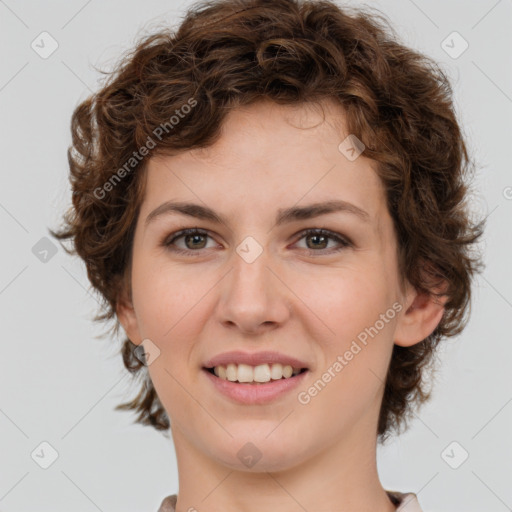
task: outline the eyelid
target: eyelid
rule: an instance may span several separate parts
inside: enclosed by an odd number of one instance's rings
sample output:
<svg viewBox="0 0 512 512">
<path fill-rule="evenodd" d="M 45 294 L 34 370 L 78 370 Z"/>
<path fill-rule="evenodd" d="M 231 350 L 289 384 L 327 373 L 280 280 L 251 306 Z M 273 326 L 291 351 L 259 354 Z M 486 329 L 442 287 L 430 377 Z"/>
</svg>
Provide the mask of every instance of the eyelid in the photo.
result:
<svg viewBox="0 0 512 512">
<path fill-rule="evenodd" d="M 183 228 L 173 232 L 169 235 L 165 237 L 161 243 L 163 247 L 177 253 L 188 254 L 196 252 L 199 253 L 199 250 L 195 251 L 193 250 L 174 248 L 170 248 L 175 241 L 188 235 L 193 235 L 197 234 L 200 235 L 207 236 L 213 239 L 209 231 L 201 228 L 194 227 L 192 228 Z"/>
<path fill-rule="evenodd" d="M 346 247 L 354 245 L 350 238 L 346 236 L 336 232 L 323 228 L 308 228 L 295 235 L 299 240 L 308 234 L 326 236 L 336 241 Z"/>
<path fill-rule="evenodd" d="M 315 249 L 301 249 L 310 255 L 317 256 L 328 255 L 339 252 L 344 249 L 354 246 L 352 240 L 348 237 L 339 233 L 323 228 L 307 228 L 292 236 L 296 239 L 295 244 L 307 235 L 314 235 L 325 236 L 341 245 L 337 248 L 313 250 Z M 173 252 L 180 254 L 193 255 L 193 253 L 201 253 L 202 249 L 194 250 L 188 249 L 170 248 L 175 241 L 185 236 L 197 234 L 214 239 L 208 230 L 196 227 L 191 228 L 183 228 L 176 231 L 165 237 L 161 245 Z"/>
</svg>

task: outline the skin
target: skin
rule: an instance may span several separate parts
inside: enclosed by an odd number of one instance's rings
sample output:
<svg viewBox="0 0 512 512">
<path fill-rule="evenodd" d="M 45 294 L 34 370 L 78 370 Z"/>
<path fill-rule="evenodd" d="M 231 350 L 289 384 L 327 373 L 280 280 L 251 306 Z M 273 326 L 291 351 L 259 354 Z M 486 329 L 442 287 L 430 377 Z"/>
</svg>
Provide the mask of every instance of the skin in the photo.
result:
<svg viewBox="0 0 512 512">
<path fill-rule="evenodd" d="M 444 305 L 416 292 L 409 284 L 402 290 L 399 283 L 394 225 L 386 206 L 385 191 L 375 171 L 375 163 L 362 155 L 350 162 L 337 147 L 347 135 L 342 108 L 325 100 L 325 120 L 318 105 L 282 106 L 265 101 L 230 112 L 223 126 L 221 137 L 213 146 L 150 159 L 146 171 L 146 188 L 134 235 L 131 297 L 123 295 L 117 308 L 118 317 L 129 338 L 138 345 L 148 338 L 161 352 L 147 368 L 155 389 L 170 418 L 179 474 L 178 512 L 194 509 L 212 512 L 253 512 L 271 509 L 275 512 L 395 510 L 379 481 L 376 462 L 376 433 L 384 381 L 394 343 L 405 347 L 420 342 L 434 330 L 443 315 Z M 275 350 L 306 361 L 310 370 L 302 387 L 267 405 L 240 405 L 218 393 L 201 368 L 206 359 L 229 350 Z M 309 389 L 365 329 L 373 325 L 396 302 L 403 307 L 307 405 L 298 402 L 297 393 Z M 336 212 L 275 227 L 277 209 L 342 198 L 369 213 L 369 223 L 348 212 Z M 225 225 L 169 212 L 144 225 L 147 215 L 167 200 L 192 202 L 211 208 L 228 219 Z M 177 230 L 197 227 L 209 232 L 207 236 L 180 238 L 173 245 L 189 252 L 181 255 L 162 245 Z M 264 249 L 252 264 L 239 256 L 235 248 L 249 235 Z M 344 247 L 334 240 L 299 235 L 306 228 L 323 228 L 350 239 L 352 246 Z M 251 469 L 243 464 L 236 452 L 250 441 L 263 455 Z"/>
</svg>

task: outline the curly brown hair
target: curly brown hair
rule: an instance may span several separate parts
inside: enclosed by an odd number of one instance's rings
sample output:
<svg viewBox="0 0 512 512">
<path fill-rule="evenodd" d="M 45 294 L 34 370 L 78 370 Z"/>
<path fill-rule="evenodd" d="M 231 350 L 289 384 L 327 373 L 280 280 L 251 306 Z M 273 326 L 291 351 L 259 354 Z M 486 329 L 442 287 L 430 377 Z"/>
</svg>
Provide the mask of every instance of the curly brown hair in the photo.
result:
<svg viewBox="0 0 512 512">
<path fill-rule="evenodd" d="M 381 407 L 377 434 L 383 443 L 392 430 L 400 431 L 416 406 L 430 398 L 424 380 L 440 339 L 461 333 L 467 321 L 473 276 L 483 265 L 474 245 L 483 233 L 484 220 L 474 219 L 468 207 L 469 179 L 476 166 L 470 157 L 454 109 L 449 79 L 438 63 L 400 43 L 397 35 L 381 12 L 370 8 L 343 8 L 330 1 L 278 0 L 219 0 L 193 4 L 178 29 L 163 29 L 139 39 L 106 79 L 101 89 L 76 106 L 71 120 L 72 144 L 68 151 L 73 206 L 65 213 L 61 230 L 49 232 L 59 240 L 72 239 L 74 248 L 64 250 L 85 260 L 89 281 L 102 297 L 102 312 L 94 317 L 95 321 L 115 320 L 114 333 L 120 332 L 115 308 L 124 290 L 130 292 L 132 241 L 144 189 L 144 171 L 150 156 L 209 146 L 219 138 L 222 121 L 231 110 L 266 98 L 284 106 L 335 98 L 344 109 L 348 131 L 365 143 L 365 156 L 378 162 L 378 174 L 383 182 L 398 241 L 398 264 L 402 279 L 407 279 L 416 289 L 437 296 L 437 285 L 447 283 L 445 313 L 433 333 L 421 342 L 406 348 L 394 345 Z M 125 337 L 121 351 L 125 367 L 133 374 L 146 377 L 136 398 L 115 408 L 138 411 L 136 422 L 162 430 L 169 430 L 169 419 L 148 376 L 147 368 L 134 353 L 135 345 Z"/>
</svg>

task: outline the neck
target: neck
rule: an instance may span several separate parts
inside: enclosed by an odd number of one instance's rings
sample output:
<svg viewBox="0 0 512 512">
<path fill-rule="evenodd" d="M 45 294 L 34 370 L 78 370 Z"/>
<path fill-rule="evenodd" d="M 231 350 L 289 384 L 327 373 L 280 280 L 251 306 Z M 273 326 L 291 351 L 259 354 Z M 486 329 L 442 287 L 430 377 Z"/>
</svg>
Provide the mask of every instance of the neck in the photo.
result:
<svg viewBox="0 0 512 512">
<path fill-rule="evenodd" d="M 228 466 L 198 450 L 178 427 L 173 426 L 172 431 L 178 464 L 179 484 L 176 512 L 191 512 L 195 510 L 207 510 L 211 512 L 260 512 L 267 509 L 276 512 L 298 512 L 318 510 L 335 510 L 339 512 L 370 511 L 392 512 L 396 510 L 379 481 L 376 461 L 376 436 L 370 435 L 375 426 L 372 420 L 366 424 L 366 428 L 360 424 L 340 441 L 338 435 L 336 443 L 288 468 L 276 470 L 257 464 L 259 471 L 251 470 L 241 471 Z M 368 439 L 375 439 L 373 443 Z"/>
</svg>

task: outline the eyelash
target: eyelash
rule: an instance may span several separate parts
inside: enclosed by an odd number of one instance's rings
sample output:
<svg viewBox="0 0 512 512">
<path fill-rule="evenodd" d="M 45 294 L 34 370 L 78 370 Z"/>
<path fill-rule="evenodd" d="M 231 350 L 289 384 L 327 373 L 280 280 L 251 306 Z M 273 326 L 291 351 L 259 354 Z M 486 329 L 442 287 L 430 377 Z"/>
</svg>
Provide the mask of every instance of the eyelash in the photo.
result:
<svg viewBox="0 0 512 512">
<path fill-rule="evenodd" d="M 347 238 L 325 229 L 317 228 L 311 228 L 304 230 L 297 235 L 299 237 L 297 241 L 309 235 L 323 236 L 333 240 L 341 244 L 341 247 L 333 250 L 322 249 L 318 250 L 305 249 L 309 255 L 318 256 L 316 253 L 321 252 L 319 256 L 338 252 L 348 247 L 352 247 L 353 243 Z M 172 233 L 171 238 L 167 237 L 162 243 L 161 245 L 178 254 L 192 255 L 189 253 L 200 253 L 201 250 L 171 248 L 172 244 L 178 239 L 188 235 L 194 235 L 209 236 L 208 232 L 197 228 L 188 228 Z"/>
</svg>

